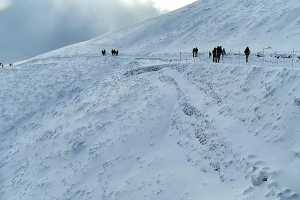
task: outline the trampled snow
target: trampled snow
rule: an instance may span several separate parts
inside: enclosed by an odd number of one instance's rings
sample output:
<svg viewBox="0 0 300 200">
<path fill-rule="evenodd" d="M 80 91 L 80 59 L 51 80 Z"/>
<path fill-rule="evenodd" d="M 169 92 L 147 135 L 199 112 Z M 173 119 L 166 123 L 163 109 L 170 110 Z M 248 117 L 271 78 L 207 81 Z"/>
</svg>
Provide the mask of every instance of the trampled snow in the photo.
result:
<svg viewBox="0 0 300 200">
<path fill-rule="evenodd" d="M 19 63 L 13 68 L 0 69 L 0 200 L 114 200 L 167 199 L 190 200 L 198 199 L 215 200 L 224 199 L 247 200 L 300 200 L 300 123 L 300 64 L 297 58 L 283 59 L 251 57 L 250 64 L 245 64 L 242 55 L 228 55 L 221 64 L 213 64 L 205 53 L 195 60 L 191 59 L 189 54 L 182 54 L 182 58 L 174 47 L 185 49 L 195 41 L 208 46 L 218 41 L 218 37 L 205 43 L 207 32 L 214 33 L 209 24 L 202 30 L 206 21 L 200 15 L 194 20 L 197 11 L 214 13 L 207 8 L 216 9 L 231 9 L 236 5 L 241 5 L 235 10 L 240 11 L 240 19 L 254 10 L 278 8 L 274 15 L 281 16 L 279 6 L 291 6 L 294 0 L 283 5 L 279 0 L 269 4 L 259 1 L 231 1 L 227 3 L 221 1 L 213 8 L 213 1 L 198 2 L 182 9 L 113 35 L 105 35 L 90 41 L 71 46 Z M 244 43 L 244 33 L 238 30 L 235 37 L 227 36 L 220 42 L 232 41 L 232 49 Z M 120 57 L 100 56 L 100 49 L 104 48 L 120 47 L 121 53 Z M 165 50 L 172 47 L 174 51 L 166 55 Z M 188 20 L 196 24 L 194 30 L 188 30 L 192 27 Z M 223 22 L 228 24 L 235 16 Z M 273 32 L 274 39 L 281 34 Z M 198 39 L 197 34 L 206 35 Z M 272 40 L 270 46 L 278 44 Z"/>
</svg>

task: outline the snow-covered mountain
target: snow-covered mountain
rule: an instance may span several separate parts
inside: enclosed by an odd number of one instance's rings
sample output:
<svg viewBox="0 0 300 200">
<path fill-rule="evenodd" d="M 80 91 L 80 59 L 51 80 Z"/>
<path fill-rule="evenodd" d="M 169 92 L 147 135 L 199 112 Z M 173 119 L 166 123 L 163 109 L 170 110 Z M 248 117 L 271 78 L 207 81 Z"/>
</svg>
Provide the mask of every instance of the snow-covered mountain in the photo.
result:
<svg viewBox="0 0 300 200">
<path fill-rule="evenodd" d="M 250 64 L 244 64 L 244 58 L 237 55 L 228 55 L 220 65 L 212 64 L 205 54 L 199 59 L 191 59 L 189 55 L 183 54 L 180 61 L 176 49 L 183 49 L 199 44 L 206 46 L 221 42 L 233 48 L 244 45 L 245 29 L 250 32 L 248 41 L 254 45 L 265 45 L 261 40 L 266 37 L 276 47 L 276 39 L 287 34 L 292 41 L 297 42 L 295 20 L 275 20 L 276 16 L 287 17 L 293 14 L 284 14 L 287 9 L 297 11 L 296 1 L 254 1 L 200 1 L 174 12 L 113 34 L 108 34 L 92 40 L 64 48 L 17 64 L 13 70 L 8 67 L 0 70 L 0 199 L 7 200 L 148 200 L 159 199 L 192 200 L 197 199 L 216 200 L 223 199 L 246 200 L 300 200 L 300 147 L 300 64 L 298 60 L 257 58 L 251 57 Z M 99 56 L 99 48 L 117 47 L 121 49 L 121 57 Z M 290 44 L 283 42 L 281 48 L 288 48 Z M 170 54 L 160 54 L 171 48 Z M 250 14 L 252 21 L 244 22 Z M 259 24 L 266 20 L 269 25 Z M 264 29 L 272 31 L 265 34 Z M 214 39 L 208 35 L 217 35 Z"/>
<path fill-rule="evenodd" d="M 115 32 L 106 34 L 99 37 L 84 44 L 84 46 L 89 46 L 86 51 L 94 51 L 99 49 L 99 47 L 106 47 L 108 48 L 117 47 L 127 52 L 142 53 L 190 51 L 191 46 L 198 46 L 203 52 L 215 46 L 220 44 L 234 51 L 244 50 L 245 46 L 249 46 L 256 51 L 260 51 L 264 48 L 271 46 L 273 51 L 285 51 L 300 50 L 299 46 L 300 42 L 300 4 L 298 0 L 269 0 L 265 1 L 259 0 L 201 0 L 183 8 L 157 18 L 152 19 L 128 28 Z M 83 46 L 78 45 L 82 52 Z M 71 53 L 69 48 L 67 53 Z"/>
</svg>

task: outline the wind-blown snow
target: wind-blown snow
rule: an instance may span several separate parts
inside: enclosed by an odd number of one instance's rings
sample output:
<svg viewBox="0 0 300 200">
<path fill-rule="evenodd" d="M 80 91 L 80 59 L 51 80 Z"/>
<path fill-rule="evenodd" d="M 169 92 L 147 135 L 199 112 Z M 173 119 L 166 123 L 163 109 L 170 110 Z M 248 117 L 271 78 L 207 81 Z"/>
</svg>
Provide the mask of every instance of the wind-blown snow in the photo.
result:
<svg viewBox="0 0 300 200">
<path fill-rule="evenodd" d="M 111 200 L 170 199 L 187 200 L 200 199 L 213 200 L 224 199 L 247 200 L 300 200 L 300 186 L 300 150 L 299 146 L 300 132 L 300 68 L 291 65 L 267 63 L 261 58 L 251 57 L 251 63 L 247 66 L 239 56 L 230 55 L 220 64 L 213 64 L 203 55 L 194 61 L 183 54 L 182 61 L 178 60 L 178 54 L 161 54 L 163 45 L 159 46 L 155 39 L 158 30 L 164 28 L 170 33 L 172 29 L 177 34 L 181 28 L 171 24 L 167 25 L 165 20 L 171 18 L 184 26 L 184 17 L 179 17 L 185 12 L 187 17 L 196 13 L 196 9 L 205 9 L 213 4 L 202 1 L 191 5 L 178 11 L 138 26 L 127 34 L 111 37 L 106 36 L 55 51 L 20 63 L 13 69 L 0 69 L 0 199 L 19 200 L 72 200 Z M 118 43 L 123 47 L 130 44 L 128 52 L 121 51 L 121 57 L 99 57 L 100 44 L 113 46 Z M 254 1 L 241 1 L 241 6 L 249 5 L 249 9 L 259 7 Z M 167 47 L 174 46 L 184 41 L 182 36 L 170 43 L 165 39 Z M 223 9 L 232 7 L 236 1 L 227 4 L 220 0 L 218 5 L 224 3 Z M 152 51 L 152 47 L 159 49 L 152 55 L 138 55 Z M 243 42 L 240 35 L 236 40 L 236 44 Z M 279 1 L 274 1 L 272 6 L 277 5 Z M 121 42 L 115 42 L 118 36 Z M 158 21 L 162 24 L 157 28 Z"/>
</svg>

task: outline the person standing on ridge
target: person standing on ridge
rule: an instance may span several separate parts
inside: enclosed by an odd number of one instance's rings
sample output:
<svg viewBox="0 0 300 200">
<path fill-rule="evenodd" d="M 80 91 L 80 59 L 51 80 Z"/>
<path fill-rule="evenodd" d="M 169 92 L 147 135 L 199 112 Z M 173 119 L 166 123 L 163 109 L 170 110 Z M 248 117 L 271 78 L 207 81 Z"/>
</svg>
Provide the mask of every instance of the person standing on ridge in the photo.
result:
<svg viewBox="0 0 300 200">
<path fill-rule="evenodd" d="M 212 50 L 213 58 L 213 62 L 216 63 L 217 61 L 216 57 L 217 59 L 217 48 L 215 48 Z"/>
<path fill-rule="evenodd" d="M 248 46 L 247 46 L 244 52 L 244 53 L 246 57 L 246 63 L 250 62 L 249 61 L 249 57 L 251 53 L 251 52 Z"/>
<path fill-rule="evenodd" d="M 216 58 L 217 56 L 216 61 L 218 63 L 220 63 L 220 61 L 222 53 L 222 47 L 220 46 L 218 46 L 216 52 L 217 55 Z"/>
<path fill-rule="evenodd" d="M 193 48 L 193 58 L 196 57 L 198 57 L 198 51 L 199 51 L 197 47 L 195 48 Z"/>
<path fill-rule="evenodd" d="M 224 47 L 222 50 L 222 61 L 224 57 L 225 55 L 226 57 L 226 51 Z"/>
</svg>

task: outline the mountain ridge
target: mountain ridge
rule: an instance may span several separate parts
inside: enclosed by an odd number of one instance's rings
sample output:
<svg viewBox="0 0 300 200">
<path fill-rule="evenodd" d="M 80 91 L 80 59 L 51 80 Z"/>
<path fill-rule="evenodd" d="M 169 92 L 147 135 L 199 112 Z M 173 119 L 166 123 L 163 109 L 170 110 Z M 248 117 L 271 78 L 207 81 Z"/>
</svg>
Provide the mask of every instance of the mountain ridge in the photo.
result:
<svg viewBox="0 0 300 200">
<path fill-rule="evenodd" d="M 243 51 L 245 46 L 249 46 L 255 51 L 263 51 L 266 47 L 271 47 L 273 52 L 277 51 L 290 52 L 293 50 L 300 51 L 300 49 L 296 44 L 300 43 L 300 17 L 298 14 L 300 11 L 300 3 L 294 0 L 291 0 L 283 2 L 279 0 L 271 1 L 263 1 L 259 0 L 251 1 L 247 0 L 215 1 L 217 0 L 207 1 L 198 1 L 179 9 L 117 31 L 107 33 L 93 39 L 67 47 L 69 53 L 79 51 L 89 53 L 96 53 L 102 48 L 120 48 L 122 52 L 137 54 L 173 53 L 181 51 L 189 52 L 192 47 L 197 46 L 203 51 L 207 51 L 215 46 L 220 45 L 235 52 Z M 62 47 L 59 52 L 64 51 Z"/>
</svg>

